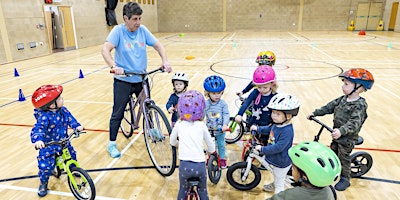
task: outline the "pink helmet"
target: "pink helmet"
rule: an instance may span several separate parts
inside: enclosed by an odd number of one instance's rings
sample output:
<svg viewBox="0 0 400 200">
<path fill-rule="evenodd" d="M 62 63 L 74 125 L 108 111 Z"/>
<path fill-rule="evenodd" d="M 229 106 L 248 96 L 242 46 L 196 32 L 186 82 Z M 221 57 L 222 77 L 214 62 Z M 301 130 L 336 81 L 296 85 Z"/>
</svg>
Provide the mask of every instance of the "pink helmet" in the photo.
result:
<svg viewBox="0 0 400 200">
<path fill-rule="evenodd" d="M 179 98 L 178 105 L 178 111 L 181 120 L 190 121 L 195 121 L 203 119 L 205 110 L 205 100 L 203 95 L 199 92 L 195 90 L 189 90 L 181 95 Z"/>
<path fill-rule="evenodd" d="M 263 65 L 261 66 L 256 68 L 256 69 L 253 74 L 253 81 L 255 85 L 261 85 L 266 84 L 271 82 L 274 83 L 276 78 L 275 73 L 272 67 L 267 65 Z"/>
</svg>

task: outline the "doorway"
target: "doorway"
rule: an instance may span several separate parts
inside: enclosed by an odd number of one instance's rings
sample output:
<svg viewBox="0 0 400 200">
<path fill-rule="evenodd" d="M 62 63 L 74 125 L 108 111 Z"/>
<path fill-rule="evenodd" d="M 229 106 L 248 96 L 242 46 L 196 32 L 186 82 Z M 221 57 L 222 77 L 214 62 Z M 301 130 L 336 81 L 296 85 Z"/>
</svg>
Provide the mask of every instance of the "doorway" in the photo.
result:
<svg viewBox="0 0 400 200">
<path fill-rule="evenodd" d="M 376 30 L 379 24 L 379 22 L 382 18 L 382 9 L 383 3 L 381 2 L 377 2 L 379 3 L 359 3 L 358 5 L 355 23 L 355 30 Z"/>
<path fill-rule="evenodd" d="M 74 24 L 72 12 L 72 8 L 69 6 L 49 6 L 44 6 L 45 19 L 47 28 L 50 52 L 54 53 L 64 51 L 72 50 L 77 48 L 76 41 Z"/>
<path fill-rule="evenodd" d="M 393 2 L 392 6 L 391 15 L 390 19 L 389 26 L 388 30 L 390 31 L 394 31 L 396 22 L 396 18 L 399 4 L 399 2 Z"/>
</svg>

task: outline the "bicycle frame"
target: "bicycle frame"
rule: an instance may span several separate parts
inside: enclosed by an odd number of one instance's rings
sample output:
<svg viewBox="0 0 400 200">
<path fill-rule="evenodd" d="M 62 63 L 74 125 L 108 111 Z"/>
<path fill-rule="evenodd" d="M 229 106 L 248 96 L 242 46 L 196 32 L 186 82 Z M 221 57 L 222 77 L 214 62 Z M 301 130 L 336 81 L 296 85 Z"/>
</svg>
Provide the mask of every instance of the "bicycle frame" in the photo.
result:
<svg viewBox="0 0 400 200">
<path fill-rule="evenodd" d="M 163 176 L 169 176 L 174 172 L 176 165 L 176 149 L 170 145 L 168 140 L 165 139 L 171 132 L 171 127 L 164 113 L 155 103 L 150 97 L 150 91 L 148 78 L 150 74 L 160 71 L 164 71 L 163 68 L 159 68 L 152 71 L 141 74 L 133 72 L 125 72 L 124 76 L 141 76 L 142 80 L 142 89 L 135 100 L 134 95 L 130 95 L 128 103 L 125 107 L 123 122 L 127 122 L 126 127 L 122 125 L 122 120 L 120 126 L 126 138 L 132 137 L 133 131 L 139 128 L 139 122 L 143 121 L 143 130 L 146 147 L 151 160 L 159 173 Z M 172 147 L 171 153 L 172 153 L 171 157 L 165 156 L 166 150 Z M 125 114 L 129 114 L 129 117 L 126 117 Z M 129 132 L 124 129 L 129 128 Z"/>
<path fill-rule="evenodd" d="M 254 144 L 250 149 L 250 153 L 248 157 L 246 159 L 247 166 L 245 171 L 244 172 L 242 176 L 242 181 L 245 181 L 250 171 L 252 163 L 254 159 L 258 160 L 266 169 L 272 172 L 272 168 L 268 162 L 264 159 L 265 157 L 266 156 L 256 150 Z"/>
<path fill-rule="evenodd" d="M 62 149 L 63 147 L 61 156 L 56 154 L 56 167 L 62 171 L 64 170 L 70 178 L 72 185 L 73 183 L 74 188 L 78 188 L 78 186 L 71 172 L 70 167 L 73 163 L 76 167 L 80 168 L 80 166 L 78 162 L 76 160 L 72 159 L 72 157 L 66 145 L 64 145 L 63 144 Z M 86 181 L 88 180 L 83 180 Z M 83 176 L 82 178 L 84 178 Z"/>
<path fill-rule="evenodd" d="M 135 130 L 139 128 L 139 123 L 143 113 L 144 120 L 147 128 L 151 128 L 150 127 L 149 121 L 145 113 L 147 113 L 147 105 L 155 105 L 154 101 L 150 98 L 150 94 L 148 82 L 147 83 L 146 79 L 150 73 L 151 74 L 158 71 L 163 71 L 162 67 L 157 69 L 149 72 L 145 74 L 130 73 L 126 73 L 127 76 L 134 75 L 138 75 L 142 76 L 142 90 L 136 98 L 136 101 L 134 96 L 130 95 L 129 104 L 133 106 L 130 107 L 130 112 L 132 113 L 133 119 L 133 124 L 129 123 L 133 128 L 133 130 Z M 137 106 L 138 108 L 137 114 L 135 110 Z M 153 136 L 151 134 L 152 140 L 154 140 Z"/>
</svg>

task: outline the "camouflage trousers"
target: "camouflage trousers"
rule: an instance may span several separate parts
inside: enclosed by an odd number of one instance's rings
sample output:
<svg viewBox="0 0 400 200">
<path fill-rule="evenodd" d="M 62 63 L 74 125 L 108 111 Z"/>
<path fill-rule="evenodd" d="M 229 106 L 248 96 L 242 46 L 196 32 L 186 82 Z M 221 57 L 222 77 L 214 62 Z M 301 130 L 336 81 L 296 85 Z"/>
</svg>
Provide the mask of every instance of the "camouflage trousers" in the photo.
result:
<svg viewBox="0 0 400 200">
<path fill-rule="evenodd" d="M 330 146 L 333 151 L 335 152 L 339 159 L 341 163 L 342 170 L 341 171 L 341 177 L 345 177 L 350 179 L 351 169 L 351 162 L 350 155 L 355 145 L 355 141 L 350 138 L 344 137 L 342 137 L 336 140 L 333 140 Z"/>
</svg>

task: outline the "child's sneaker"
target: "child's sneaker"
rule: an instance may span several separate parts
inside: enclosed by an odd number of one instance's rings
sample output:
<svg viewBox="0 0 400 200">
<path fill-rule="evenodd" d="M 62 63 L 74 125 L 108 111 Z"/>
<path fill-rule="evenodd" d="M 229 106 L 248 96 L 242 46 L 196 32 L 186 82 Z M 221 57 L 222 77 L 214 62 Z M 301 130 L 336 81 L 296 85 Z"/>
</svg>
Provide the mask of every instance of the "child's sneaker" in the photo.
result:
<svg viewBox="0 0 400 200">
<path fill-rule="evenodd" d="M 110 155 L 112 158 L 116 158 L 120 157 L 121 154 L 120 153 L 117 148 L 115 143 L 112 143 L 108 144 L 108 145 L 107 149 L 110 154 Z"/>
<path fill-rule="evenodd" d="M 224 168 L 222 169 L 227 168 L 226 161 L 226 159 L 222 159 L 220 160 L 221 164 L 221 168 Z"/>
<path fill-rule="evenodd" d="M 335 185 L 335 189 L 339 191 L 343 191 L 347 189 L 351 184 L 350 183 L 349 178 L 341 177 L 340 176 L 340 181 Z"/>
<path fill-rule="evenodd" d="M 273 182 L 267 185 L 264 185 L 263 188 L 264 191 L 269 192 L 274 192 L 275 190 L 274 183 Z"/>
<path fill-rule="evenodd" d="M 48 191 L 47 187 L 47 183 L 41 183 L 38 190 L 38 195 L 39 197 L 43 197 L 47 195 L 47 189 Z"/>
</svg>

